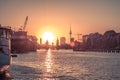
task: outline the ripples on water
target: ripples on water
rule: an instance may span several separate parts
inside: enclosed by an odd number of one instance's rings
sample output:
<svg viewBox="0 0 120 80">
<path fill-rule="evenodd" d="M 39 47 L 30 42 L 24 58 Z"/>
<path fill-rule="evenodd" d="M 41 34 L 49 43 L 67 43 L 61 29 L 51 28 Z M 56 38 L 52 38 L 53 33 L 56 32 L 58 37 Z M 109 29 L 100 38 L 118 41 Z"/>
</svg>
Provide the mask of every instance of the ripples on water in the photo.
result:
<svg viewBox="0 0 120 80">
<path fill-rule="evenodd" d="M 9 71 L 10 71 L 12 76 L 13 76 L 13 80 L 120 80 L 120 53 L 105 53 L 87 52 L 74 52 L 71 50 L 47 50 L 49 51 L 44 50 L 40 50 L 36 52 L 34 52 L 23 54 L 18 54 L 18 56 L 17 58 L 13 58 L 13 63 L 10 68 Z"/>
</svg>

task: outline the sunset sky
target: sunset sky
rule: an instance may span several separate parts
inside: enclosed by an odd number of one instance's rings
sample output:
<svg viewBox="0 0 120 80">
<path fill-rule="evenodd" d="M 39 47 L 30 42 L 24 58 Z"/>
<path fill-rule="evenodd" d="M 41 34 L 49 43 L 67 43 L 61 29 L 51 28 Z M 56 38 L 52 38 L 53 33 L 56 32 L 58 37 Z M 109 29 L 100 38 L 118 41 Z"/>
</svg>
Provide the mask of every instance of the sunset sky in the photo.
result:
<svg viewBox="0 0 120 80">
<path fill-rule="evenodd" d="M 25 18 L 27 16 L 29 16 L 28 23 L 26 28 L 26 32 L 27 30 L 29 35 L 30 34 L 34 35 L 38 37 L 42 37 L 43 33 L 48 31 L 53 33 L 55 35 L 55 39 L 63 36 L 67 38 L 67 42 L 69 39 L 69 33 L 70 23 L 72 29 L 73 35 L 71 36 L 76 37 L 78 36 L 74 35 L 75 34 L 79 33 L 83 34 L 87 34 L 96 32 L 103 33 L 107 30 L 109 30 L 113 29 L 117 32 L 120 32 L 120 0 L 0 0 L 0 24 L 4 25 L 8 25 L 12 27 L 13 28 L 17 29 L 24 24 Z"/>
</svg>

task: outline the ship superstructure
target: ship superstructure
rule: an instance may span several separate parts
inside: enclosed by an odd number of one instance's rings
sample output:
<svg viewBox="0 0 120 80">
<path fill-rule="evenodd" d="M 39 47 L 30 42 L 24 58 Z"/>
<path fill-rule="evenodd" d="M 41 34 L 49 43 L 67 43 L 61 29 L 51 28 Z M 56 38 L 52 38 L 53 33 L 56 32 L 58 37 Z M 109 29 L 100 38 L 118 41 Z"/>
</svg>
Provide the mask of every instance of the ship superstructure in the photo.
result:
<svg viewBox="0 0 120 80">
<path fill-rule="evenodd" d="M 27 31 L 25 31 L 26 25 L 27 27 L 28 15 L 26 18 L 23 26 L 21 26 L 21 29 L 20 27 L 18 31 L 14 31 L 11 39 L 12 52 L 15 53 L 24 53 L 32 51 L 36 51 L 37 47 L 37 38 L 35 36 L 31 36 L 27 35 Z"/>
<path fill-rule="evenodd" d="M 0 24 L 0 73 L 4 73 L 2 72 L 6 71 L 9 66 L 11 62 L 11 42 L 10 37 L 11 39 L 12 32 L 11 28 L 7 26 L 1 26 Z"/>
</svg>

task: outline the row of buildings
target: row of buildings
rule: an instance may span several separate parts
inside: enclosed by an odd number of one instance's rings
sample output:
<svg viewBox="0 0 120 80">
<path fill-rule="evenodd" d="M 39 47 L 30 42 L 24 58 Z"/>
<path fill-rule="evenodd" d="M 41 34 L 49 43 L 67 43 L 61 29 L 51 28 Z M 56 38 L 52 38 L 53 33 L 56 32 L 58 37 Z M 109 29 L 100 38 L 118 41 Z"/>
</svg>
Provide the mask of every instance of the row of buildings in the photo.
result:
<svg viewBox="0 0 120 80">
<path fill-rule="evenodd" d="M 98 33 L 92 33 L 88 35 L 84 35 L 82 40 L 84 41 L 82 43 L 81 46 L 78 46 L 81 48 L 85 50 L 119 50 L 120 48 L 120 33 L 118 33 L 113 30 L 108 30 L 110 31 L 106 31 L 103 35 L 97 32 Z"/>
<path fill-rule="evenodd" d="M 57 38 L 56 40 L 56 44 L 52 43 L 51 45 L 46 39 L 46 43 L 44 45 L 42 42 L 42 38 L 40 38 L 40 45 L 39 43 L 38 48 L 47 48 L 45 49 L 52 48 L 53 49 L 58 48 L 56 49 L 63 48 L 67 48 L 66 45 L 67 45 L 66 42 L 66 38 L 64 37 L 60 37 L 60 39 Z"/>
<path fill-rule="evenodd" d="M 70 42 L 68 45 L 66 42 L 66 38 L 64 37 L 60 37 L 60 39 L 57 38 L 55 46 L 54 43 L 49 47 L 53 47 L 52 48 L 68 49 L 72 48 L 74 50 L 79 50 L 88 51 L 86 50 L 90 51 L 88 50 L 95 51 L 100 51 L 98 50 L 103 51 L 116 50 L 120 50 L 120 33 L 118 33 L 113 30 L 106 31 L 105 33 L 101 34 L 97 32 L 95 33 L 91 33 L 87 35 L 82 35 L 81 38 L 82 36 L 81 42 L 78 38 L 78 40 L 75 40 L 72 36 L 72 32 L 70 28 Z M 40 43 L 42 44 L 42 39 L 40 39 Z M 78 36 L 79 38 L 79 35 Z"/>
</svg>

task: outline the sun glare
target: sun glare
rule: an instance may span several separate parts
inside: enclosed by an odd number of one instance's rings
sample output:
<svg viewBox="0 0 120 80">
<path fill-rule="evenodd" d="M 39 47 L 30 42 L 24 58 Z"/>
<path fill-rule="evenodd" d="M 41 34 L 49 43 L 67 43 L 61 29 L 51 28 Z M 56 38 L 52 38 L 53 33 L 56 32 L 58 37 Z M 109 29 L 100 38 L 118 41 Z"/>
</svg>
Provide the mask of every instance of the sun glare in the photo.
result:
<svg viewBox="0 0 120 80">
<path fill-rule="evenodd" d="M 49 43 L 52 43 L 54 39 L 54 36 L 52 32 L 45 32 L 42 36 L 43 41 L 46 42 L 48 40 Z"/>
</svg>

